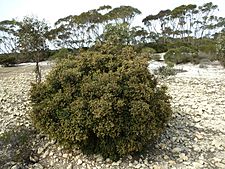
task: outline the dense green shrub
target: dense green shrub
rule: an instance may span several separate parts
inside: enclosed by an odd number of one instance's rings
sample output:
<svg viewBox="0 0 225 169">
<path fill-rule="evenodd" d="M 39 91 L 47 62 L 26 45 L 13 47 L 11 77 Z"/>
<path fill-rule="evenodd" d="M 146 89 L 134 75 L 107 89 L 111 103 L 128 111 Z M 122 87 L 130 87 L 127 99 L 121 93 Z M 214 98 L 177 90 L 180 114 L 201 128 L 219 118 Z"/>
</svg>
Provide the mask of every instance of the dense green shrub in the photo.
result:
<svg viewBox="0 0 225 169">
<path fill-rule="evenodd" d="M 157 61 L 161 61 L 161 57 L 160 54 L 153 54 L 151 57 L 151 59 Z"/>
<path fill-rule="evenodd" d="M 152 48 L 146 47 L 141 50 L 141 55 L 146 58 L 150 58 L 148 59 L 152 58 L 153 55 L 156 51 Z"/>
<path fill-rule="evenodd" d="M 163 77 L 171 76 L 176 75 L 176 72 L 174 68 L 167 66 L 163 66 L 158 69 L 156 70 L 155 71 L 154 73 Z"/>
<path fill-rule="evenodd" d="M 225 33 L 222 33 L 218 36 L 217 41 L 217 58 L 225 68 Z"/>
<path fill-rule="evenodd" d="M 175 49 L 183 47 L 185 47 L 195 50 L 197 50 L 196 46 L 192 45 L 191 43 L 185 42 L 180 39 L 174 39 L 170 42 L 167 42 L 167 48 L 170 49 Z"/>
<path fill-rule="evenodd" d="M 158 53 L 162 53 L 167 51 L 168 49 L 167 44 L 163 43 L 156 42 L 152 42 L 147 44 L 144 46 L 152 48 Z"/>
<path fill-rule="evenodd" d="M 11 56 L 7 54 L 3 55 L 1 55 L 0 58 L 0 65 L 4 66 L 5 67 L 14 66 L 17 62 L 16 61 L 16 57 L 15 56 Z"/>
<path fill-rule="evenodd" d="M 186 47 L 179 47 L 181 48 L 173 49 L 168 50 L 164 56 L 165 61 L 167 62 L 171 62 L 177 64 L 184 64 L 190 62 L 195 64 L 199 63 L 199 60 L 197 51 L 194 50 L 190 48 Z"/>
<path fill-rule="evenodd" d="M 52 57 L 50 58 L 55 59 L 59 61 L 63 60 L 61 59 L 70 58 L 68 57 L 72 54 L 71 53 L 68 49 L 64 48 L 63 48 L 58 51 L 53 55 L 52 56 Z"/>
<path fill-rule="evenodd" d="M 129 47 L 122 50 L 122 53 L 117 55 L 107 54 L 103 54 L 99 52 L 85 52 L 74 58 L 69 60 L 64 60 L 55 67 L 50 73 L 45 81 L 37 85 L 33 85 L 30 92 L 30 96 L 32 105 L 32 110 L 30 114 L 35 126 L 52 138 L 56 139 L 59 143 L 68 148 L 79 147 L 85 152 L 100 153 L 105 157 L 109 157 L 113 159 L 129 154 L 143 150 L 144 147 L 152 141 L 156 139 L 163 130 L 172 113 L 169 101 L 170 97 L 166 94 L 166 88 L 158 85 L 155 77 L 148 72 L 146 61 L 140 57 L 136 57 L 133 49 Z"/>
</svg>

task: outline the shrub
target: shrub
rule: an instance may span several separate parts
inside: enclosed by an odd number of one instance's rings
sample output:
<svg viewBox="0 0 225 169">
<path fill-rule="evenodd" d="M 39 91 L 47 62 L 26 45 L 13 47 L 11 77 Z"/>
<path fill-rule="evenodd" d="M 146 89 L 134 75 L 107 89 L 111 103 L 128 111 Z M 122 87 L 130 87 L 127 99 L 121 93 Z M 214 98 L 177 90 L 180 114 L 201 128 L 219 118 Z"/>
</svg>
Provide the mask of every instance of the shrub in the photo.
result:
<svg viewBox="0 0 225 169">
<path fill-rule="evenodd" d="M 156 51 L 152 48 L 146 47 L 141 50 L 141 55 L 147 58 L 152 58 L 153 55 Z"/>
<path fill-rule="evenodd" d="M 152 59 L 156 61 L 160 61 L 161 60 L 161 56 L 158 54 L 154 54 L 151 56 L 151 60 Z"/>
<path fill-rule="evenodd" d="M 0 65 L 3 65 L 4 67 L 15 66 L 15 65 L 17 62 L 16 61 L 16 57 L 15 56 L 11 56 L 7 54 L 5 55 L 1 55 L 0 58 Z"/>
<path fill-rule="evenodd" d="M 162 77 L 166 77 L 176 75 L 176 70 L 174 68 L 167 66 L 161 66 L 163 67 L 159 67 L 159 69 L 157 69 L 154 73 L 161 76 Z"/>
<path fill-rule="evenodd" d="M 156 52 L 157 53 L 162 53 L 167 51 L 168 49 L 167 44 L 163 43 L 156 42 L 152 42 L 145 45 L 148 47 L 153 48 Z"/>
<path fill-rule="evenodd" d="M 30 96 L 32 105 L 31 118 L 37 128 L 56 140 L 65 147 L 70 148 L 78 147 L 85 152 L 92 153 L 99 153 L 114 160 L 125 155 L 134 153 L 143 150 L 145 146 L 156 139 L 164 129 L 172 113 L 169 101 L 170 97 L 166 93 L 166 87 L 157 85 L 157 81 L 155 77 L 147 71 L 147 62 L 143 58 L 135 56 L 135 52 L 130 47 L 122 50 L 122 53 L 117 55 L 105 54 L 98 52 L 86 52 L 71 60 L 64 60 L 55 67 L 50 73 L 45 81 L 39 84 L 33 84 L 30 92 Z"/>
<path fill-rule="evenodd" d="M 225 33 L 222 33 L 218 36 L 217 41 L 217 58 L 224 67 L 225 67 Z"/>
<path fill-rule="evenodd" d="M 59 61 L 63 60 L 61 59 L 69 58 L 70 54 L 70 51 L 68 49 L 64 48 L 61 49 L 53 55 L 52 54 L 52 59 L 57 59 Z"/>
<path fill-rule="evenodd" d="M 194 50 L 190 48 L 186 47 L 182 47 L 175 49 L 171 49 L 167 52 L 166 53 L 164 56 L 165 61 L 167 62 L 171 62 L 177 64 L 182 64 L 190 62 L 195 64 L 199 63 L 199 61 L 197 51 Z"/>
<path fill-rule="evenodd" d="M 30 156 L 34 154 L 33 147 L 33 142 L 37 134 L 35 130 L 27 128 L 23 126 L 18 126 L 20 127 L 15 127 L 11 130 L 4 133 L 0 135 L 0 166 L 2 166 L 4 168 L 3 166 L 7 164 L 9 162 L 14 162 L 26 164 L 30 163 Z"/>
<path fill-rule="evenodd" d="M 197 52 L 198 48 L 197 45 L 193 45 L 193 43 L 181 40 L 182 39 L 172 39 L 172 40 L 167 42 L 167 45 L 168 49 L 177 49 L 183 47 L 190 48 L 188 49 L 196 50 Z M 193 40 L 189 39 L 189 41 L 196 41 L 192 39 Z"/>
</svg>

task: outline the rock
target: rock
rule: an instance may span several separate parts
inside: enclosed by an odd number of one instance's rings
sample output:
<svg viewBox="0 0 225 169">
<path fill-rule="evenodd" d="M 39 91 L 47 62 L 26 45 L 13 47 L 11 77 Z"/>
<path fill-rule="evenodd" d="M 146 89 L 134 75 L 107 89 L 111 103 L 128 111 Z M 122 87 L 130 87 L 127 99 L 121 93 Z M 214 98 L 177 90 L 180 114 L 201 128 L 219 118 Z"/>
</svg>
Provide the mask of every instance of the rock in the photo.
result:
<svg viewBox="0 0 225 169">
<path fill-rule="evenodd" d="M 215 152 L 215 148 L 213 147 L 211 148 L 210 149 L 211 152 Z"/>
<path fill-rule="evenodd" d="M 50 166 L 54 166 L 54 161 L 52 159 L 50 162 Z"/>
<path fill-rule="evenodd" d="M 165 149 L 166 148 L 166 144 L 161 143 L 159 146 L 161 149 Z"/>
<path fill-rule="evenodd" d="M 20 169 L 21 167 L 21 165 L 17 164 L 13 166 L 12 165 L 11 169 Z"/>
<path fill-rule="evenodd" d="M 169 158 L 169 156 L 165 155 L 162 157 L 166 160 L 170 159 Z"/>
<path fill-rule="evenodd" d="M 194 117 L 195 124 L 196 123 L 197 123 L 201 121 L 202 119 L 198 117 Z"/>
<path fill-rule="evenodd" d="M 134 167 L 137 169 L 141 168 L 143 166 L 140 164 L 138 164 Z"/>
<path fill-rule="evenodd" d="M 144 164 L 147 165 L 149 164 L 148 159 L 146 157 L 144 160 Z"/>
<path fill-rule="evenodd" d="M 171 165 L 175 165 L 177 163 L 175 161 L 171 160 L 167 162 Z"/>
<path fill-rule="evenodd" d="M 46 158 L 49 154 L 49 150 L 47 150 L 43 153 L 42 158 Z"/>
<path fill-rule="evenodd" d="M 135 159 L 133 163 L 136 165 L 138 164 L 138 161 L 136 160 Z"/>
<path fill-rule="evenodd" d="M 98 156 L 96 160 L 96 162 L 102 162 L 103 161 L 103 157 L 102 156 Z"/>
<path fill-rule="evenodd" d="M 172 153 L 179 153 L 183 150 L 181 148 L 177 147 L 172 149 Z"/>
<path fill-rule="evenodd" d="M 198 137 L 196 138 L 200 140 L 203 139 L 203 135 L 198 133 L 194 136 Z"/>
<path fill-rule="evenodd" d="M 225 164 L 225 157 L 221 162 Z"/>
<path fill-rule="evenodd" d="M 79 160 L 78 158 L 77 165 L 81 165 L 83 162 L 80 158 Z"/>
<path fill-rule="evenodd" d="M 132 156 L 130 155 L 129 155 L 126 157 L 130 160 L 132 160 Z"/>
<path fill-rule="evenodd" d="M 121 162 L 120 160 L 116 162 L 114 162 L 113 161 L 112 166 L 119 166 Z"/>
<path fill-rule="evenodd" d="M 37 163 L 36 162 L 33 166 L 33 169 L 44 169 L 44 168 L 41 164 Z"/>
<path fill-rule="evenodd" d="M 54 155 L 54 152 L 52 151 L 50 151 L 49 154 L 50 157 Z"/>
<path fill-rule="evenodd" d="M 222 144 L 221 140 L 214 139 L 212 142 L 212 145 L 215 145 L 216 148 L 219 148 Z"/>
<path fill-rule="evenodd" d="M 201 149 L 198 145 L 194 145 L 193 148 L 194 151 L 200 152 L 201 150 Z"/>
<path fill-rule="evenodd" d="M 215 157 L 212 159 L 216 162 L 221 162 L 221 160 L 222 159 Z"/>
<path fill-rule="evenodd" d="M 65 153 L 61 156 L 64 158 L 68 158 L 69 155 L 66 153 Z"/>
<path fill-rule="evenodd" d="M 38 149 L 37 153 L 39 154 L 43 154 L 41 153 L 45 150 L 43 149 L 45 148 L 42 147 L 38 148 Z"/>
<path fill-rule="evenodd" d="M 192 107 L 194 109 L 198 109 L 198 105 L 197 104 L 193 104 Z"/>
<path fill-rule="evenodd" d="M 202 164 L 198 162 L 194 162 L 192 163 L 194 167 L 195 168 L 202 168 Z"/>
<path fill-rule="evenodd" d="M 157 165 L 153 165 L 153 167 L 151 168 L 156 169 L 162 169 L 161 166 Z"/>
<path fill-rule="evenodd" d="M 179 158 L 183 161 L 187 161 L 188 159 L 188 158 L 184 153 L 180 153 L 182 154 L 179 154 Z"/>
<path fill-rule="evenodd" d="M 107 163 L 111 162 L 111 160 L 112 159 L 108 158 L 106 160 Z"/>
<path fill-rule="evenodd" d="M 216 165 L 215 166 L 219 167 L 217 168 L 225 169 L 225 164 L 219 162 L 214 164 Z"/>
<path fill-rule="evenodd" d="M 34 157 L 30 156 L 30 161 L 35 162 L 33 163 L 37 163 L 39 160 L 40 159 L 36 156 L 32 156 Z"/>
<path fill-rule="evenodd" d="M 67 167 L 66 169 L 73 169 L 73 164 L 71 162 Z"/>
</svg>

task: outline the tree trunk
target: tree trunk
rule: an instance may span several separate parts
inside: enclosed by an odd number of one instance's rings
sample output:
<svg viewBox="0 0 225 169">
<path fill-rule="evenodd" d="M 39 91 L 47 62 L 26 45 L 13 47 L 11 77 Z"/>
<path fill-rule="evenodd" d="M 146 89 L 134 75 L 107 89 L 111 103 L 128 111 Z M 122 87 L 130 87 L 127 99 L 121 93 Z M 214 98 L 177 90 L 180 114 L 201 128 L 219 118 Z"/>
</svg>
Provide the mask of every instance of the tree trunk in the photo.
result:
<svg viewBox="0 0 225 169">
<path fill-rule="evenodd" d="M 39 64 L 39 54 L 37 54 L 36 61 L 35 73 L 36 75 L 36 83 L 40 83 L 41 81 L 41 72 Z"/>
</svg>

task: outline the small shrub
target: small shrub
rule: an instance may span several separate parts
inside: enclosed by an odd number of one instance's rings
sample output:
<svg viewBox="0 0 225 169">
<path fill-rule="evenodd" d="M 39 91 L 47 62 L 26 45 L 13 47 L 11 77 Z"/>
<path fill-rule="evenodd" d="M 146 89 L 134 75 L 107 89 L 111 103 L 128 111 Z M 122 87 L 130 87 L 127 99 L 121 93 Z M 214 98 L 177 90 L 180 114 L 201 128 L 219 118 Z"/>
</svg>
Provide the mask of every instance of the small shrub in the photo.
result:
<svg viewBox="0 0 225 169">
<path fill-rule="evenodd" d="M 167 62 L 171 62 L 177 64 L 184 64 L 190 62 L 196 64 L 200 63 L 199 62 L 197 51 L 194 50 L 190 48 L 185 47 L 181 47 L 176 49 L 171 49 L 167 52 L 166 53 L 164 56 L 165 61 Z"/>
<path fill-rule="evenodd" d="M 147 46 L 154 49 L 156 52 L 157 53 L 162 53 L 167 51 L 168 49 L 167 44 L 163 43 L 156 42 L 152 42 L 145 45 Z"/>
<path fill-rule="evenodd" d="M 27 127 L 19 126 L 21 127 L 16 127 L 11 130 L 4 133 L 0 135 L 0 166 L 4 166 L 7 162 L 11 162 L 11 161 L 19 163 L 26 163 L 26 164 L 30 163 L 30 156 L 34 153 L 32 149 L 33 147 L 32 139 L 33 141 L 36 135 L 36 131 L 35 130 L 26 128 Z"/>
<path fill-rule="evenodd" d="M 221 33 L 218 37 L 217 40 L 217 60 L 219 60 L 221 64 L 225 67 L 225 33 Z"/>
<path fill-rule="evenodd" d="M 141 55 L 147 58 L 152 58 L 153 55 L 156 51 L 152 48 L 146 47 L 141 50 Z"/>
<path fill-rule="evenodd" d="M 70 54 L 70 51 L 68 49 L 64 48 L 61 49 L 52 56 L 52 58 L 57 60 L 60 61 L 63 59 L 69 58 Z"/>
<path fill-rule="evenodd" d="M 16 66 L 14 65 L 18 62 L 16 62 L 16 57 L 15 56 L 5 55 L 1 55 L 0 58 L 0 65 L 5 66 L 3 67 Z"/>
<path fill-rule="evenodd" d="M 208 68 L 208 66 L 206 64 L 202 63 L 200 63 L 199 66 L 199 68 Z"/>
<path fill-rule="evenodd" d="M 152 60 L 159 61 L 161 60 L 161 56 L 158 54 L 153 54 L 151 57 Z"/>
<path fill-rule="evenodd" d="M 175 69 L 171 68 L 173 67 L 165 66 L 163 66 L 161 67 L 155 71 L 155 74 L 159 75 L 163 77 L 166 77 L 176 75 L 176 73 Z"/>
<path fill-rule="evenodd" d="M 173 68 L 174 67 L 174 63 L 172 62 L 167 62 L 167 66 L 170 68 Z"/>
<path fill-rule="evenodd" d="M 125 155 L 135 153 L 143 150 L 145 146 L 156 139 L 164 129 L 166 124 L 170 118 L 172 113 L 169 100 L 171 99 L 166 93 L 166 88 L 162 86 L 158 86 L 156 78 L 147 70 L 147 61 L 140 57 L 136 57 L 135 53 L 131 47 L 123 49 L 121 53 L 116 55 L 110 54 L 103 54 L 99 52 L 86 52 L 82 53 L 74 59 L 64 60 L 55 67 L 48 76 L 46 81 L 32 86 L 30 93 L 32 105 L 31 118 L 37 128 L 56 140 L 62 145 L 68 148 L 78 147 L 85 152 L 92 153 L 99 153 L 114 160 Z"/>
</svg>

